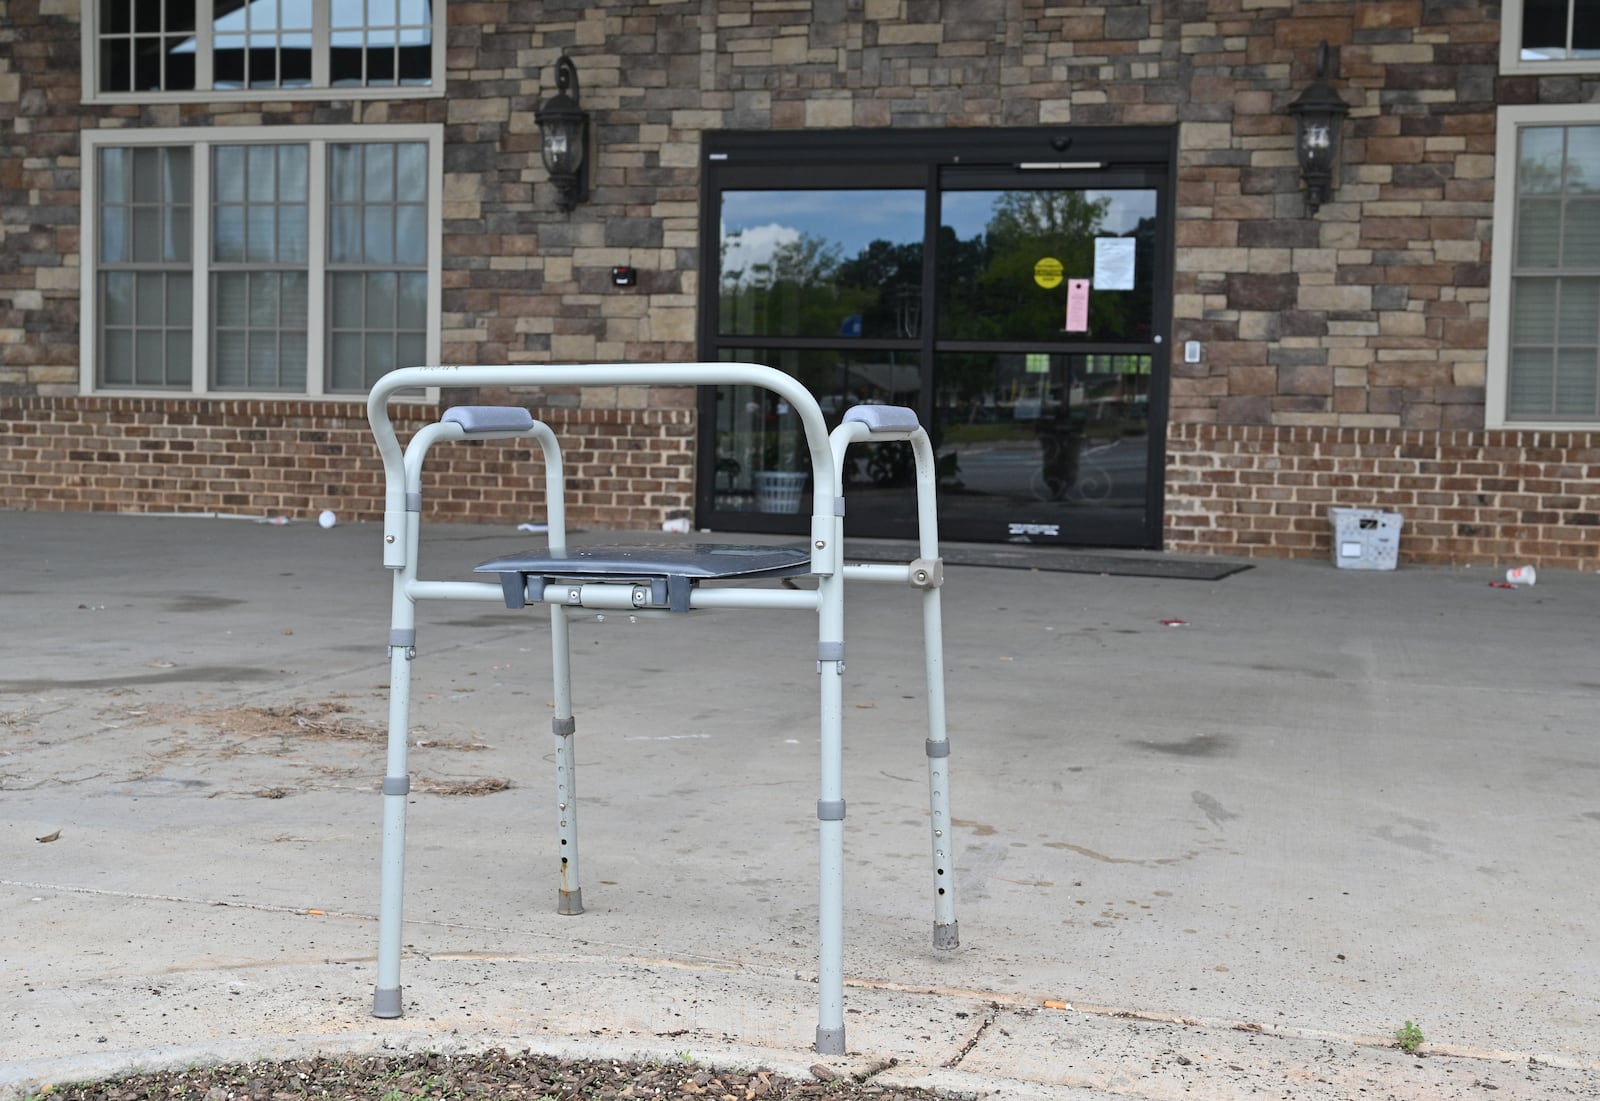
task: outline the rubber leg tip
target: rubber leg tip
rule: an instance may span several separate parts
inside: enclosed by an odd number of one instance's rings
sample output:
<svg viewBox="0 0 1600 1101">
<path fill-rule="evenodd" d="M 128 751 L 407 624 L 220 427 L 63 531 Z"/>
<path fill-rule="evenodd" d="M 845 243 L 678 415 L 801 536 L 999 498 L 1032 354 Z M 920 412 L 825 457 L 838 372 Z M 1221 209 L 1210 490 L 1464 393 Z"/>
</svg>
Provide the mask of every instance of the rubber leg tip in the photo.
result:
<svg viewBox="0 0 1600 1101">
<path fill-rule="evenodd" d="M 400 987 L 390 989 L 379 989 L 375 991 L 373 1017 L 388 1019 L 402 1017 L 402 997 Z"/>
<path fill-rule="evenodd" d="M 844 1055 L 846 1050 L 845 1037 L 845 1030 L 842 1026 L 837 1028 L 826 1028 L 819 1026 L 816 1032 L 816 1042 L 815 1049 L 818 1055 Z"/>
<path fill-rule="evenodd" d="M 933 948 L 941 950 L 956 949 L 959 945 L 959 923 L 953 922 L 947 925 L 936 923 L 933 930 Z"/>
<path fill-rule="evenodd" d="M 584 910 L 582 899 L 581 888 L 571 891 L 560 891 L 558 899 L 558 914 L 571 916 L 582 914 Z"/>
</svg>

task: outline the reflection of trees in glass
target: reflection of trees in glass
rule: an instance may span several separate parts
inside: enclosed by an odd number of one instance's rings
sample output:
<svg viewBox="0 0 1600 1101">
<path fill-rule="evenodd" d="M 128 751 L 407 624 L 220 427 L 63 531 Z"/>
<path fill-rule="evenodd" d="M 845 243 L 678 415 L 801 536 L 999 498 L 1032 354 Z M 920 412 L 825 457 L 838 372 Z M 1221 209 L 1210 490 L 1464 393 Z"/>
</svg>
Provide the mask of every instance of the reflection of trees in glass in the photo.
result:
<svg viewBox="0 0 1600 1101">
<path fill-rule="evenodd" d="M 913 339 L 920 335 L 921 314 L 922 248 L 920 243 L 897 244 L 884 240 L 874 240 L 857 257 L 842 264 L 836 275 L 842 292 L 856 292 L 852 299 L 861 303 L 862 329 L 864 335 L 897 337 Z"/>
<path fill-rule="evenodd" d="M 843 260 L 839 245 L 819 236 L 802 232 L 777 244 L 766 260 L 730 270 L 727 264 L 732 247 L 740 243 L 742 230 L 727 234 L 722 241 L 721 331 L 771 335 L 816 336 L 916 337 L 921 311 L 921 243 L 898 244 L 882 239 L 871 242 L 853 259 Z"/>
<path fill-rule="evenodd" d="M 729 270 L 726 263 L 731 246 L 739 244 L 743 232 L 735 231 L 722 238 L 721 323 L 722 330 L 763 334 L 822 335 L 838 332 L 840 314 L 832 281 L 840 261 L 838 248 L 823 238 L 803 233 L 775 244 L 767 259 Z"/>
<path fill-rule="evenodd" d="M 1102 229 L 1112 198 L 1074 190 L 1021 190 L 998 193 L 985 232 L 961 242 L 950 227 L 941 227 L 940 256 L 941 337 L 974 340 L 1059 338 L 1065 325 L 1066 279 L 1086 277 L 1093 272 L 1095 237 L 1115 236 Z M 1155 235 L 1153 218 L 1144 218 L 1128 236 L 1135 238 L 1135 288 L 1130 291 L 1091 292 L 1088 338 L 1137 339 L 1149 336 Z M 1046 256 L 1062 262 L 1064 281 L 1056 288 L 1041 288 L 1034 278 L 1034 265 Z"/>
</svg>

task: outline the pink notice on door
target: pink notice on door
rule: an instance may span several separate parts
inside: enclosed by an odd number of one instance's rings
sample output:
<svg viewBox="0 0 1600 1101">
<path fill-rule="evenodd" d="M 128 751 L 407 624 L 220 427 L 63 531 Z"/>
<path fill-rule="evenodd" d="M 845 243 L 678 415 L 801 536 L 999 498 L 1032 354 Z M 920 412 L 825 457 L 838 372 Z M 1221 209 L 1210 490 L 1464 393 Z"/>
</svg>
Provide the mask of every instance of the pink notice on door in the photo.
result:
<svg viewBox="0 0 1600 1101">
<path fill-rule="evenodd" d="M 1068 288 L 1064 332 L 1086 332 L 1088 328 L 1088 309 L 1090 281 L 1086 279 L 1069 279 Z"/>
</svg>

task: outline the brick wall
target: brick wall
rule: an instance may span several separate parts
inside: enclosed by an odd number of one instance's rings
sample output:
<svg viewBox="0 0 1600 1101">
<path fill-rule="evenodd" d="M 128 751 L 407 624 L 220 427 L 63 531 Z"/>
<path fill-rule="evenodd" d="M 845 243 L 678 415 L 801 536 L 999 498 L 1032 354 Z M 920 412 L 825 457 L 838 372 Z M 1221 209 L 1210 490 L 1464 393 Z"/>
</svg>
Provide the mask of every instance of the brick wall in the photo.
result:
<svg viewBox="0 0 1600 1101">
<path fill-rule="evenodd" d="M 0 413 L 0 507 L 131 512 L 219 513 L 303 517 L 327 508 L 350 520 L 382 518 L 385 481 L 363 406 L 352 403 L 176 400 L 159 404 L 132 398 L 28 398 L 9 401 Z M 664 516 L 687 515 L 692 505 L 685 473 L 693 464 L 693 425 L 689 410 L 640 408 L 631 410 L 557 409 L 540 414 L 561 439 L 569 489 L 567 516 L 569 527 L 627 529 L 651 526 Z M 499 440 L 441 443 L 432 450 L 424 478 L 424 514 L 430 518 L 516 523 L 546 519 L 543 467 L 535 445 Z M 390 413 L 402 438 L 438 416 L 435 407 L 394 405 Z"/>
<path fill-rule="evenodd" d="M 1433 431 L 1348 427 L 1179 424 L 1170 432 L 1167 477 L 1167 548 L 1177 552 L 1240 554 L 1258 556 L 1329 556 L 1331 549 L 1329 507 L 1368 508 L 1400 513 L 1404 520 L 1400 544 L 1402 561 L 1453 566 L 1535 563 L 1547 567 L 1591 570 L 1600 567 L 1600 439 L 1591 433 L 1511 431 Z"/>
</svg>

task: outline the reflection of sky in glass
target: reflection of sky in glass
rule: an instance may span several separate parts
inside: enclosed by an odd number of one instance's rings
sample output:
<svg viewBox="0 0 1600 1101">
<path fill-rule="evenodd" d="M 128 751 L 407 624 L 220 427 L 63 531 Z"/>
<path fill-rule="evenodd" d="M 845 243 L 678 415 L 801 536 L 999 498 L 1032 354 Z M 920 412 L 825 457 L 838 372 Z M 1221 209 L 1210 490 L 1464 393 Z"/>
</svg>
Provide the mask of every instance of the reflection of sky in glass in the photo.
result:
<svg viewBox="0 0 1600 1101">
<path fill-rule="evenodd" d="M 393 34 L 395 10 L 393 3 L 367 4 L 368 21 L 364 23 L 364 9 L 359 0 L 335 0 L 331 21 L 334 27 L 354 27 L 371 26 L 387 32 L 370 36 L 366 44 L 379 48 L 400 45 L 427 45 L 431 39 L 432 7 L 430 0 L 400 0 L 398 9 L 400 32 Z M 260 32 L 279 29 L 308 30 L 312 27 L 312 0 L 251 0 L 247 4 L 227 12 L 214 21 L 213 30 L 216 35 L 242 34 L 249 30 Z M 285 44 L 293 48 L 310 49 L 310 36 L 296 35 L 288 37 Z M 169 53 L 195 53 L 198 44 L 192 37 L 174 47 Z"/>
<path fill-rule="evenodd" d="M 1155 192 L 1150 190 L 1086 190 L 1081 192 L 1089 203 L 1110 200 L 1097 228 L 1097 232 L 1109 236 L 1130 234 L 1141 220 L 1155 216 Z M 985 233 L 999 197 L 1013 192 L 977 191 L 973 192 L 946 192 L 941 195 L 941 223 L 953 229 L 958 239 L 969 240 Z"/>
<path fill-rule="evenodd" d="M 894 244 L 920 243 L 923 234 L 924 196 L 921 190 L 850 190 L 762 191 L 725 191 L 722 196 L 721 229 L 724 272 L 734 272 L 769 261 L 775 249 L 807 235 L 837 246 L 840 259 L 853 259 L 874 240 L 886 240 Z"/>
</svg>

